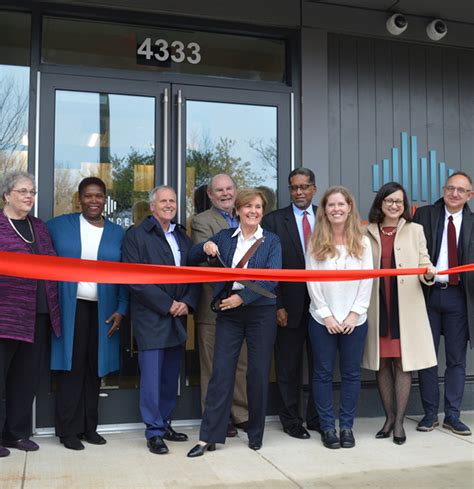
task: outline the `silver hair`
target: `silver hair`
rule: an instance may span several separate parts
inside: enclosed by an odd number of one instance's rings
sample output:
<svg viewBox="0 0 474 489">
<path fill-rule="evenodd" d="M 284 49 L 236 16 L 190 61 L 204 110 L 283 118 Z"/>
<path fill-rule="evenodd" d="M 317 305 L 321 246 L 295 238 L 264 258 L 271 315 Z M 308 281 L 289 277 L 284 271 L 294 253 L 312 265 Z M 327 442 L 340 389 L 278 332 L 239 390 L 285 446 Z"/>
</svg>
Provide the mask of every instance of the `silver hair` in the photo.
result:
<svg viewBox="0 0 474 489">
<path fill-rule="evenodd" d="M 0 182 L 0 194 L 5 202 L 5 195 L 10 193 L 13 189 L 17 182 L 24 179 L 29 180 L 35 185 L 35 177 L 31 174 L 24 171 L 13 170 L 6 173 Z"/>
<path fill-rule="evenodd" d="M 235 180 L 231 175 L 225 173 L 221 173 L 215 175 L 210 178 L 208 186 L 208 190 L 212 191 L 214 182 L 215 179 L 219 177 L 225 176 L 229 178 L 233 183 L 235 189 L 237 190 L 238 186 L 236 181 Z"/>
<path fill-rule="evenodd" d="M 166 185 L 161 185 L 154 187 L 149 193 L 149 203 L 153 203 L 157 192 L 161 190 L 163 190 L 167 189 L 173 191 L 176 195 L 176 192 L 173 187 Z"/>
</svg>

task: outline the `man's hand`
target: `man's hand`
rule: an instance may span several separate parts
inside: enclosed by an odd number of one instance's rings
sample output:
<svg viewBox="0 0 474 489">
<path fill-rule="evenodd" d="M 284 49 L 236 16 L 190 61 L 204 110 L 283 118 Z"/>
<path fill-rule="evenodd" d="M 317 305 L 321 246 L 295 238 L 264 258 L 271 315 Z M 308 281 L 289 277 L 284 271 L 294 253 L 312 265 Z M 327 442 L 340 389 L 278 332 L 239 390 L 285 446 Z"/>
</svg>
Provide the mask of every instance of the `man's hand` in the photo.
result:
<svg viewBox="0 0 474 489">
<path fill-rule="evenodd" d="M 110 328 L 107 333 L 108 337 L 111 337 L 114 333 L 120 329 L 120 325 L 122 321 L 123 317 L 122 313 L 114 312 L 106 321 L 107 324 L 111 322 L 112 322 L 112 326 Z"/>
<path fill-rule="evenodd" d="M 243 304 L 243 300 L 240 295 L 236 294 L 233 294 L 227 298 L 222 300 L 220 304 L 220 309 L 223 310 L 227 310 L 236 308 Z"/>
<path fill-rule="evenodd" d="M 188 305 L 182 302 L 174 301 L 173 302 L 170 308 L 169 313 L 174 317 L 176 317 L 186 315 L 190 312 L 189 311 Z"/>
<path fill-rule="evenodd" d="M 288 324 L 288 314 L 285 308 L 279 308 L 276 313 L 277 323 L 278 326 L 282 327 L 286 327 Z"/>
</svg>

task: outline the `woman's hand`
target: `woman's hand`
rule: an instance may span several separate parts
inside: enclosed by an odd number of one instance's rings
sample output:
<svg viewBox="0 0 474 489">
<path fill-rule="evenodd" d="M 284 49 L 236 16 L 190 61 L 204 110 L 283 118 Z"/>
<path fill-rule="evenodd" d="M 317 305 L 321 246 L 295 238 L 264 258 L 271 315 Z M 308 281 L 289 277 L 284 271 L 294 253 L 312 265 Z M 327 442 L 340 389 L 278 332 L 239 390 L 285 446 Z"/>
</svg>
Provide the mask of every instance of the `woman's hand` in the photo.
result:
<svg viewBox="0 0 474 489">
<path fill-rule="evenodd" d="M 356 326 L 359 316 L 360 315 L 354 312 L 352 310 L 344 320 L 342 324 L 343 330 L 343 334 L 351 334 Z"/>
<path fill-rule="evenodd" d="M 114 333 L 120 329 L 120 325 L 122 321 L 123 317 L 123 315 L 122 314 L 118 312 L 114 312 L 106 321 L 107 324 L 111 322 L 112 322 L 112 326 L 110 328 L 107 333 L 108 337 L 111 337 Z"/>
<path fill-rule="evenodd" d="M 218 246 L 213 242 L 211 241 L 207 241 L 203 246 L 203 250 L 206 255 L 214 257 L 215 256 L 219 254 Z"/>
<path fill-rule="evenodd" d="M 337 322 L 335 318 L 333 316 L 329 316 L 329 317 L 324 318 L 324 322 L 325 326 L 330 334 L 335 334 L 342 333 L 343 331 L 343 326 Z"/>
<path fill-rule="evenodd" d="M 426 281 L 430 282 L 435 279 L 434 278 L 436 273 L 436 269 L 433 267 L 428 267 L 427 271 L 428 272 L 424 274 L 424 277 Z"/>
<path fill-rule="evenodd" d="M 227 310 L 231 309 L 236 308 L 243 304 L 243 300 L 240 295 L 236 294 L 233 294 L 227 298 L 222 300 L 220 304 L 220 309 L 223 310 Z"/>
</svg>

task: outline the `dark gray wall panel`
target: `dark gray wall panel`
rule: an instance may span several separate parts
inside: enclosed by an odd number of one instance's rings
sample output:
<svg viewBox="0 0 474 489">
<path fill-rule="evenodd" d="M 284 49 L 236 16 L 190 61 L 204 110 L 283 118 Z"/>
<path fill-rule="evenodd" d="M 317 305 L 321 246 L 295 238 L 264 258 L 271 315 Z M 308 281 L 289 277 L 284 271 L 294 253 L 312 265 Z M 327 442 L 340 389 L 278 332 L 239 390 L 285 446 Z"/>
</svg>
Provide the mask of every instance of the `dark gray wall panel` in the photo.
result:
<svg viewBox="0 0 474 489">
<path fill-rule="evenodd" d="M 346 184 L 358 198 L 362 217 L 366 216 L 374 196 L 372 189 L 372 165 L 377 162 L 382 180 L 384 159 L 389 160 L 390 179 L 392 175 L 392 147 L 397 148 L 401 174 L 401 132 L 407 133 L 408 179 L 407 191 L 414 204 L 424 205 L 421 199 L 422 175 L 420 157 L 426 157 L 429 177 L 429 150 L 436 150 L 436 180 L 438 184 L 439 161 L 446 162 L 446 168 L 463 169 L 474 175 L 473 122 L 474 89 L 473 82 L 474 52 L 455 49 L 409 44 L 341 35 L 330 34 L 328 41 L 329 154 L 330 184 Z M 416 136 L 416 158 L 413 167 L 411 136 Z M 413 190 L 412 177 L 417 178 L 418 184 Z M 429 192 L 430 181 L 425 178 Z"/>
</svg>

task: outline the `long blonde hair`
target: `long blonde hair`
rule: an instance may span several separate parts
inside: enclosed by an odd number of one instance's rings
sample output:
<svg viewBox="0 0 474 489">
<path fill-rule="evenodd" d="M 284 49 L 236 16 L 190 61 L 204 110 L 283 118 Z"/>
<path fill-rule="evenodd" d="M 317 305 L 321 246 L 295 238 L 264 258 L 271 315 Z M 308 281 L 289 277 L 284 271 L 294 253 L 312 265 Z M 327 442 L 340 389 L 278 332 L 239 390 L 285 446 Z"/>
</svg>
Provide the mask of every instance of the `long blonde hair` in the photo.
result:
<svg viewBox="0 0 474 489">
<path fill-rule="evenodd" d="M 354 257 L 361 258 L 364 250 L 362 242 L 363 235 L 361 226 L 359 213 L 353 196 L 344 186 L 332 186 L 325 191 L 317 211 L 315 228 L 310 241 L 310 251 L 313 257 L 317 260 L 322 260 L 338 256 L 338 252 L 334 242 L 332 228 L 326 214 L 326 207 L 329 197 L 334 194 L 338 193 L 342 195 L 347 203 L 351 208 L 347 219 L 345 223 L 344 234 L 344 244 L 349 254 Z"/>
</svg>

